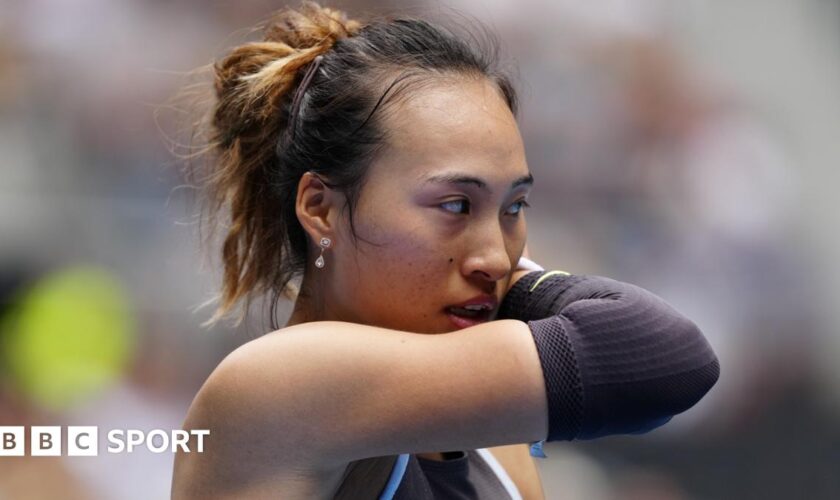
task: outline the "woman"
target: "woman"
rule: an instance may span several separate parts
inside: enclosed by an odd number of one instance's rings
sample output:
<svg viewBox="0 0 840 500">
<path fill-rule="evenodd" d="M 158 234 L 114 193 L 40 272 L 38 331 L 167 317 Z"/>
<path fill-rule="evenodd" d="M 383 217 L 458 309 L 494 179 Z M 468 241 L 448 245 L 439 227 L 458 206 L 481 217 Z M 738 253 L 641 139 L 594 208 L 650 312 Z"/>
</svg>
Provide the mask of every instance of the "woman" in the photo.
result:
<svg viewBox="0 0 840 500">
<path fill-rule="evenodd" d="M 717 360 L 696 326 L 648 291 L 606 278 L 545 271 L 524 258 L 526 226 L 523 208 L 533 183 L 515 118 L 517 100 L 509 79 L 471 42 L 424 21 L 401 19 L 359 24 L 337 11 L 306 2 L 300 10 L 282 10 L 267 27 L 263 41 L 237 47 L 215 67 L 217 98 L 211 128 L 216 161 L 206 178 L 211 204 L 230 209 L 230 223 L 223 247 L 225 275 L 218 317 L 265 291 L 275 305 L 281 297 L 296 298 L 291 279 L 303 275 L 294 308 L 286 327 L 242 345 L 221 362 L 196 396 L 183 427 L 210 430 L 203 452 L 177 455 L 172 489 L 174 498 L 543 498 L 532 456 L 541 456 L 541 442 L 646 432 L 696 403 L 718 378 Z"/>
</svg>

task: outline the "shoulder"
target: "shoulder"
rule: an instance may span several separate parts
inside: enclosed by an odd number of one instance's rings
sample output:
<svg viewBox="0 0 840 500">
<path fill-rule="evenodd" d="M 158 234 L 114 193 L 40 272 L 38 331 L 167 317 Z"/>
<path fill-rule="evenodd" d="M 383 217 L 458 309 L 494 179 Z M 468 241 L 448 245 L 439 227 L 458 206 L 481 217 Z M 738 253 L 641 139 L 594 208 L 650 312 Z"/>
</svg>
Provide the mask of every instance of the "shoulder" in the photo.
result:
<svg viewBox="0 0 840 500">
<path fill-rule="evenodd" d="M 514 444 L 487 448 L 505 470 L 520 492 L 524 500 L 541 500 L 545 498 L 536 462 L 530 453 L 528 444 Z"/>
</svg>

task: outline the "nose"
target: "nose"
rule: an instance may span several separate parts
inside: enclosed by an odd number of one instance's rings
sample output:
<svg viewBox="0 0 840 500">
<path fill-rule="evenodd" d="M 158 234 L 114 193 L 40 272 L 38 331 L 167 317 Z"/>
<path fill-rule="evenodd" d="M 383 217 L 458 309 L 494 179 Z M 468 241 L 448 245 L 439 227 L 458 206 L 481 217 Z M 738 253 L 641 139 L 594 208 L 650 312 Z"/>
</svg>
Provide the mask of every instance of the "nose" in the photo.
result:
<svg viewBox="0 0 840 500">
<path fill-rule="evenodd" d="M 512 268 L 504 236 L 500 227 L 495 227 L 495 230 L 484 232 L 484 237 L 476 238 L 473 242 L 472 251 L 464 261 L 462 267 L 464 275 L 470 278 L 475 278 L 494 283 L 506 277 L 510 272 Z"/>
</svg>

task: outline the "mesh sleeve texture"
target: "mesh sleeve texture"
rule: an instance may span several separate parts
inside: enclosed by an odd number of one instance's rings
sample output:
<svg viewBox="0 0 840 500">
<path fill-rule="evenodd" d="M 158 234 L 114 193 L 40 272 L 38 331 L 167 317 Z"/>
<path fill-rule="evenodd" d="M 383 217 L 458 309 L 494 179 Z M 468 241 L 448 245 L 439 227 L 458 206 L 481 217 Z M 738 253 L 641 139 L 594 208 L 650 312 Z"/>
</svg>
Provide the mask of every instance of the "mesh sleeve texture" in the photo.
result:
<svg viewBox="0 0 840 500">
<path fill-rule="evenodd" d="M 512 287 L 501 304 L 498 319 L 516 319 L 529 324 L 538 351 L 546 385 L 549 417 L 549 441 L 595 438 L 615 434 L 640 434 L 664 424 L 673 416 L 693 406 L 710 390 L 719 377 L 719 363 L 712 349 L 697 326 L 656 295 L 637 286 L 604 277 L 589 275 L 575 275 L 554 271 L 535 271 L 524 276 Z"/>
</svg>

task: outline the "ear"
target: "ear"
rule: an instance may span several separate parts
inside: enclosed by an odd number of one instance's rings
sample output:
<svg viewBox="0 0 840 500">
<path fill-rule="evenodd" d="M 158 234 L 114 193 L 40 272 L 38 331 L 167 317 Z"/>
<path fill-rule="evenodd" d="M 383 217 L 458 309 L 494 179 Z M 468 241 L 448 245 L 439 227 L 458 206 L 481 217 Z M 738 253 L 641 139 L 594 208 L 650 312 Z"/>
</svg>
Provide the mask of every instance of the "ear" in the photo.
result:
<svg viewBox="0 0 840 500">
<path fill-rule="evenodd" d="M 336 222 L 338 218 L 341 198 L 341 194 L 327 187 L 318 176 L 306 171 L 301 178 L 298 185 L 295 207 L 297 217 L 304 230 L 314 242 L 319 242 L 321 237 L 326 236 L 335 241 L 336 232 Z"/>
</svg>

